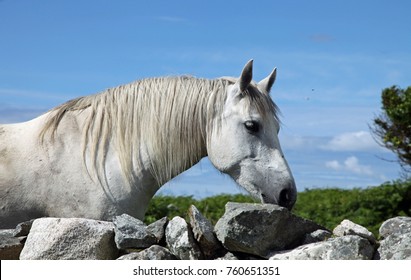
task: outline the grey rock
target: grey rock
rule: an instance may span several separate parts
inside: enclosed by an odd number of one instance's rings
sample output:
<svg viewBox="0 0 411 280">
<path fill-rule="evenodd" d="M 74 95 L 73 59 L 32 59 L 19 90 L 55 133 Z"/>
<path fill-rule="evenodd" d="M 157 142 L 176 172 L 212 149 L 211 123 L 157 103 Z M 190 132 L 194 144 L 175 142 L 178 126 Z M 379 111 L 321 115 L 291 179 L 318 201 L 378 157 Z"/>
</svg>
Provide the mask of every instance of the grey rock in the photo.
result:
<svg viewBox="0 0 411 280">
<path fill-rule="evenodd" d="M 0 260 L 18 260 L 21 252 L 23 248 L 25 237 L 15 237 L 14 234 L 14 230 L 0 230 Z"/>
<path fill-rule="evenodd" d="M 180 259 L 185 260 L 192 260 L 203 259 L 203 255 L 198 245 L 195 240 L 191 229 L 183 218 L 177 216 L 172 219 L 168 224 L 166 230 L 166 241 L 170 252 L 176 256 Z"/>
<path fill-rule="evenodd" d="M 223 256 L 216 259 L 217 260 L 239 260 L 233 253 L 229 252 L 228 252 Z"/>
<path fill-rule="evenodd" d="M 76 259 L 115 259 L 118 255 L 118 251 L 114 242 L 114 227 L 113 223 L 80 218 L 42 218 L 34 221 L 24 247 L 20 255 L 20 259 L 27 260 L 31 260 Z"/>
<path fill-rule="evenodd" d="M 158 220 L 147 226 L 147 230 L 152 233 L 155 237 L 157 242 L 157 244 L 165 244 L 165 229 L 167 225 L 168 221 L 168 218 L 166 217 L 161 218 L 163 219 Z"/>
<path fill-rule="evenodd" d="M 226 209 L 225 213 L 217 223 L 215 229 L 217 237 L 223 244 L 227 250 L 235 252 L 242 252 L 259 256 L 264 257 L 270 252 L 276 250 L 284 250 L 294 248 L 302 244 L 306 234 L 319 229 L 325 230 L 325 228 L 309 220 L 296 216 L 285 208 L 276 205 L 268 204 L 232 203 L 230 202 L 226 204 Z"/>
<path fill-rule="evenodd" d="M 210 221 L 205 218 L 193 204 L 188 211 L 188 213 L 194 237 L 198 243 L 206 259 L 213 259 L 218 256 L 222 256 L 221 255 L 226 252 L 222 245 L 217 239 L 214 232 L 214 228 Z"/>
<path fill-rule="evenodd" d="M 379 230 L 380 236 L 383 238 L 385 238 L 392 234 L 399 234 L 410 233 L 411 231 L 411 217 L 398 216 L 400 217 L 395 217 L 387 220 L 383 223 L 382 224 Z"/>
<path fill-rule="evenodd" d="M 273 252 L 270 256 L 269 260 L 368 260 L 372 259 L 376 248 L 365 238 L 355 235 L 341 236 L 343 237 L 332 238 L 326 241 L 303 245 L 293 250 L 278 252 Z"/>
<path fill-rule="evenodd" d="M 141 221 L 127 214 L 123 214 L 123 215 L 115 217 L 113 221 L 115 228 L 115 242 L 118 248 L 122 250 L 133 248 L 147 248 L 157 243 L 157 239 L 155 235 L 148 230 L 146 225 Z"/>
<path fill-rule="evenodd" d="M 120 257 L 116 260 L 176 260 L 177 258 L 167 249 L 158 245 L 154 245 L 140 252 L 134 252 Z"/>
<path fill-rule="evenodd" d="M 336 236 L 340 237 L 348 235 L 357 235 L 367 239 L 372 243 L 376 243 L 376 239 L 374 235 L 369 230 L 362 226 L 354 223 L 352 221 L 345 219 L 333 230 L 333 234 Z"/>
<path fill-rule="evenodd" d="M 380 242 L 380 246 L 378 249 L 378 253 L 379 259 L 386 260 L 411 260 L 411 233 L 407 233 L 403 234 L 392 234 Z"/>
<path fill-rule="evenodd" d="M 249 260 L 265 259 L 280 260 L 348 260 L 371 259 L 396 260 L 411 260 L 411 217 L 395 217 L 384 222 L 380 228 L 381 239 L 377 242 L 374 236 L 367 229 L 348 220 L 344 220 L 333 231 L 335 238 L 331 238 L 331 232 L 313 222 L 294 215 L 284 208 L 274 205 L 227 203 L 225 215 L 218 221 L 213 233 L 213 225 L 193 206 L 189 209 L 190 224 L 178 216 L 170 221 L 165 217 L 147 226 L 139 220 L 127 215 L 118 216 L 113 223 L 84 219 L 68 219 L 44 218 L 19 224 L 15 229 L 0 230 L 0 259 L 116 259 L 120 254 L 115 242 L 115 234 L 122 253 L 131 252 L 117 259 L 122 260 L 163 260 L 186 259 Z"/>
<path fill-rule="evenodd" d="M 34 221 L 35 220 L 32 220 L 24 222 L 18 224 L 14 230 L 14 235 L 15 237 L 28 236 L 30 230 Z"/>
<path fill-rule="evenodd" d="M 317 242 L 324 241 L 330 238 L 331 238 L 332 234 L 330 231 L 320 229 L 308 234 L 307 233 L 303 241 L 303 244 L 308 244 Z"/>
<path fill-rule="evenodd" d="M 384 239 L 380 242 L 380 246 L 378 249 L 378 253 L 376 258 L 379 258 L 385 260 L 411 260 L 411 217 L 395 217 L 384 222 L 381 226 L 379 230 L 380 236 Z"/>
</svg>

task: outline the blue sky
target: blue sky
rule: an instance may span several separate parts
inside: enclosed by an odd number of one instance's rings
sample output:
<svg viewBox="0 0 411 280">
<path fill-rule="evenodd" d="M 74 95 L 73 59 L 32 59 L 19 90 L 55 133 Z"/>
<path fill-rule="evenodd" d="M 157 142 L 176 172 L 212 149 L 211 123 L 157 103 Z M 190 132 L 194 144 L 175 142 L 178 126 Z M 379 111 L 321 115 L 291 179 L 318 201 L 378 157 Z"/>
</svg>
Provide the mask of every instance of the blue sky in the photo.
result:
<svg viewBox="0 0 411 280">
<path fill-rule="evenodd" d="M 208 78 L 239 75 L 244 64 L 250 59 L 254 59 L 254 76 L 257 81 L 269 74 L 273 67 L 278 67 L 277 81 L 272 90 L 272 97 L 281 109 L 283 125 L 280 134 L 281 144 L 295 177 L 298 189 L 333 186 L 345 188 L 370 186 L 398 178 L 400 169 L 396 163 L 388 162 L 396 158 L 374 142 L 368 126 L 380 111 L 380 95 L 383 88 L 395 85 L 406 87 L 411 85 L 411 32 L 410 1 L 193 1 L 58 1 L 0 0 L 0 123 L 8 123 L 26 121 L 69 99 L 98 92 L 108 88 L 146 77 L 185 74 Z M 192 195 L 199 197 L 224 192 L 232 193 L 240 191 L 230 179 L 216 171 L 206 159 L 174 180 L 163 189 L 163 193 Z"/>
</svg>

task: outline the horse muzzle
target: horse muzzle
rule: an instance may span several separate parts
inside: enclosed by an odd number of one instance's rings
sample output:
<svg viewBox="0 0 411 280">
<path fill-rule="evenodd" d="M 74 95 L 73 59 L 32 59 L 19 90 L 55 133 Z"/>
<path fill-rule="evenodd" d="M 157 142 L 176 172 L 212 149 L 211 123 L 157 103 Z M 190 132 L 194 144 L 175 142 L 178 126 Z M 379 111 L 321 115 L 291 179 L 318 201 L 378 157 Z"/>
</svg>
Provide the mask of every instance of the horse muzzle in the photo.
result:
<svg viewBox="0 0 411 280">
<path fill-rule="evenodd" d="M 297 194 L 296 187 L 294 182 L 290 182 L 289 185 L 283 188 L 277 193 L 273 196 L 270 196 L 264 193 L 261 194 L 261 201 L 262 203 L 273 204 L 280 205 L 278 206 L 284 207 L 291 211 L 295 203 L 297 198 Z"/>
</svg>

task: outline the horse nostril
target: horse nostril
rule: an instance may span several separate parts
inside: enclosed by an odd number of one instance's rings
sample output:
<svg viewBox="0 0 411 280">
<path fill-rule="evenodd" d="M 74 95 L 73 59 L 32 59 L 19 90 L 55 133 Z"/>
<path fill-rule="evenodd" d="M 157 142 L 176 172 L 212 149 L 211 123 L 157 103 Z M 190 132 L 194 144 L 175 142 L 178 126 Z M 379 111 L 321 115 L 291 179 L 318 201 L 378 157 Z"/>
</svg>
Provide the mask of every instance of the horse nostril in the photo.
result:
<svg viewBox="0 0 411 280">
<path fill-rule="evenodd" d="M 267 194 L 266 196 L 263 192 L 261 195 L 261 199 L 262 203 L 268 203 L 268 199 Z"/>
<path fill-rule="evenodd" d="M 292 207 L 292 198 L 289 190 L 288 189 L 284 189 L 280 192 L 278 204 L 283 207 L 287 207 L 290 211 Z"/>
</svg>

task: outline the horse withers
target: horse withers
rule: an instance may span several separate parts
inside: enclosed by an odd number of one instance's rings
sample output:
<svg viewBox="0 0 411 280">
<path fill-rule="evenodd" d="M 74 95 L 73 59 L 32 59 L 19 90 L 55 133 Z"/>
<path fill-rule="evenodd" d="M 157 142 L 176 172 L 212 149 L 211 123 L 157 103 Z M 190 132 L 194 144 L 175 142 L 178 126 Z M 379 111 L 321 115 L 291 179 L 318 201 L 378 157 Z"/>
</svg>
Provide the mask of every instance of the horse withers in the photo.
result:
<svg viewBox="0 0 411 280">
<path fill-rule="evenodd" d="M 150 200 L 162 185 L 207 156 L 217 169 L 231 176 L 238 184 L 263 203 L 273 203 L 291 209 L 296 200 L 297 193 L 293 177 L 281 149 L 278 137 L 279 128 L 278 109 L 268 94 L 276 78 L 276 68 L 269 76 L 258 83 L 252 81 L 253 60 L 245 65 L 239 78 L 200 79 L 191 77 L 165 77 L 145 79 L 103 91 L 99 94 L 82 97 L 69 101 L 28 122 L 0 126 L 0 228 L 10 228 L 23 221 L 44 216 L 61 217 L 83 217 L 108 221 L 124 212 L 142 220 Z"/>
</svg>

